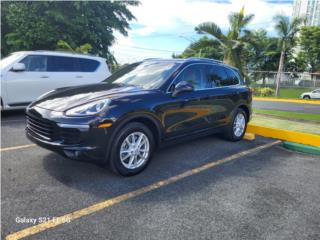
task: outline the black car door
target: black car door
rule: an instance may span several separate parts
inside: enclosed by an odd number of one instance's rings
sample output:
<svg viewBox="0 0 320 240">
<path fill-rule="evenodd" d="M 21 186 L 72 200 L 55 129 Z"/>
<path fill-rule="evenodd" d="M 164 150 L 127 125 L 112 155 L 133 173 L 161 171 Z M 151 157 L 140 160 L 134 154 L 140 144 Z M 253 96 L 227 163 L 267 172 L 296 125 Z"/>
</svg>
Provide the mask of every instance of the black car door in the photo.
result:
<svg viewBox="0 0 320 240">
<path fill-rule="evenodd" d="M 210 110 L 210 115 L 206 117 L 210 124 L 211 127 L 218 127 L 229 124 L 231 118 L 231 114 L 237 104 L 239 97 L 237 87 L 239 83 L 238 79 L 232 74 L 232 70 L 227 68 L 220 65 L 208 64 L 206 67 L 206 74 L 205 78 L 206 82 L 205 90 L 203 90 L 203 94 L 205 95 L 204 104 L 209 105 L 211 109 Z"/>
<path fill-rule="evenodd" d="M 192 64 L 183 69 L 174 81 L 174 86 L 181 81 L 186 81 L 192 84 L 195 90 L 191 92 L 184 92 L 175 97 L 172 97 L 172 92 L 167 93 L 167 97 L 168 101 L 161 107 L 163 125 L 165 126 L 165 135 L 169 138 L 191 133 L 205 129 L 210 127 L 210 122 L 207 117 L 211 115 L 212 108 L 207 100 L 207 95 L 205 91 L 203 91 L 205 86 L 205 65 L 201 64 Z"/>
</svg>

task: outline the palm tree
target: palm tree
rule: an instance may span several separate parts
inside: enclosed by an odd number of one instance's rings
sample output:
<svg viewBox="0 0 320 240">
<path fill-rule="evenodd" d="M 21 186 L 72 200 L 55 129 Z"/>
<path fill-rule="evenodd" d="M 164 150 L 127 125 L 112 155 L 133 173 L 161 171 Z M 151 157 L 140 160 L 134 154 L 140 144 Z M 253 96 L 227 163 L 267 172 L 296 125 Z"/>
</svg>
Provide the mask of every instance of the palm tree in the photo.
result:
<svg viewBox="0 0 320 240">
<path fill-rule="evenodd" d="M 198 40 L 193 42 L 186 48 L 182 54 L 177 55 L 173 55 L 173 57 L 178 58 L 198 57 L 211 58 L 215 59 L 222 60 L 223 56 L 223 53 L 221 49 L 220 44 L 217 40 L 208 38 L 206 35 Z"/>
<path fill-rule="evenodd" d="M 244 15 L 244 8 L 241 8 L 240 13 L 231 13 L 229 16 L 230 29 L 227 34 L 223 34 L 219 26 L 212 22 L 206 22 L 199 25 L 194 29 L 199 33 L 206 33 L 212 35 L 220 44 L 223 50 L 223 61 L 228 64 L 232 65 L 238 68 L 243 75 L 243 69 L 241 60 L 241 56 L 244 45 L 244 35 L 249 32 L 244 30 L 246 26 L 250 23 L 254 16 L 253 14 L 248 15 Z"/>
<path fill-rule="evenodd" d="M 72 48 L 70 44 L 63 40 L 59 40 L 57 44 L 58 47 L 57 50 L 61 50 L 73 52 L 78 53 L 88 54 L 89 52 L 92 48 L 92 46 L 88 43 L 78 46 L 80 47 Z"/>
<path fill-rule="evenodd" d="M 278 61 L 280 54 L 278 47 L 278 38 L 271 38 L 267 36 L 267 32 L 263 29 L 258 29 L 260 30 L 255 30 L 251 32 L 247 35 L 246 39 L 249 44 L 246 45 L 246 53 L 245 60 L 247 64 L 248 69 L 255 71 L 253 76 L 256 80 L 262 78 L 263 82 L 263 86 L 265 86 L 265 80 L 267 75 L 267 71 L 274 71 L 277 67 Z"/>
<path fill-rule="evenodd" d="M 289 17 L 282 15 L 278 15 L 273 18 L 276 22 L 275 28 L 278 33 L 279 39 L 279 44 L 281 51 L 278 70 L 276 80 L 276 95 L 278 98 L 280 91 L 280 89 L 281 75 L 283 71 L 285 56 L 288 50 L 294 47 L 296 39 L 296 36 L 299 30 L 302 23 L 303 23 L 303 19 L 301 18 L 294 18 L 290 21 Z"/>
</svg>

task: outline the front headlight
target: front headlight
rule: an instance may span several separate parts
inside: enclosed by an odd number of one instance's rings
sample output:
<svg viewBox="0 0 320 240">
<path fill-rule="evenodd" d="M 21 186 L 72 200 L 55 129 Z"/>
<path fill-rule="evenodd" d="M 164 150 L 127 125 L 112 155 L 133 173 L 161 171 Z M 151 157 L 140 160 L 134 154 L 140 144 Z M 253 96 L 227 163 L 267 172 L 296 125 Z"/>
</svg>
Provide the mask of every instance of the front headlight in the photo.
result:
<svg viewBox="0 0 320 240">
<path fill-rule="evenodd" d="M 104 100 L 100 100 L 88 103 L 71 109 L 65 112 L 66 116 L 73 116 L 71 117 L 80 116 L 85 116 L 92 115 L 96 114 L 100 112 L 107 107 L 110 102 L 110 99 L 102 99 Z"/>
</svg>

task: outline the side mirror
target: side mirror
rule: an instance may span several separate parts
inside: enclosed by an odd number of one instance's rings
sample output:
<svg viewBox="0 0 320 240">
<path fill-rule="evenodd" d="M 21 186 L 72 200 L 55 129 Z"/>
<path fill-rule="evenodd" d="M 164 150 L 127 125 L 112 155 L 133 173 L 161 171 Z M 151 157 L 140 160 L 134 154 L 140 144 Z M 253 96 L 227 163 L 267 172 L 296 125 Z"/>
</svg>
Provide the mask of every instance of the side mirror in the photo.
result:
<svg viewBox="0 0 320 240">
<path fill-rule="evenodd" d="M 172 96 L 175 97 L 179 94 L 183 92 L 189 92 L 194 91 L 194 89 L 193 85 L 186 81 L 182 81 L 178 83 L 175 87 L 173 91 Z"/>
<path fill-rule="evenodd" d="M 17 71 L 15 72 L 21 71 L 25 71 L 26 69 L 26 67 L 24 63 L 15 63 L 12 68 L 12 71 Z"/>
</svg>

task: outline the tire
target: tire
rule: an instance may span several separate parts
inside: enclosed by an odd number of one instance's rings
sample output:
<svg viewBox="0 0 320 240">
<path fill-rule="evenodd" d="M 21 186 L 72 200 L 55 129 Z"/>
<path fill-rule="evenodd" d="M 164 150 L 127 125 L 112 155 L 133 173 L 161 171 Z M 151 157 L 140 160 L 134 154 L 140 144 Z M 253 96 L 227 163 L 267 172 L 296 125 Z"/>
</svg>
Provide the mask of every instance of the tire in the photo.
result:
<svg viewBox="0 0 320 240">
<path fill-rule="evenodd" d="M 154 141 L 154 137 L 151 131 L 143 124 L 135 122 L 130 123 L 120 130 L 115 139 L 114 144 L 111 150 L 110 166 L 112 170 L 117 174 L 124 176 L 131 176 L 135 175 L 139 173 L 145 169 L 149 163 L 155 146 Z M 140 138 L 142 145 L 139 147 L 133 146 L 138 144 Z"/>
<path fill-rule="evenodd" d="M 311 99 L 309 95 L 305 95 L 307 96 L 303 96 L 303 99 L 307 100 Z"/>
<path fill-rule="evenodd" d="M 234 142 L 243 139 L 243 137 L 246 131 L 248 121 L 248 117 L 245 112 L 245 111 L 241 109 L 237 109 L 234 114 L 232 120 L 231 124 L 228 126 L 224 133 L 225 140 L 226 139 Z M 237 122 L 239 127 L 237 129 L 236 126 Z"/>
</svg>

